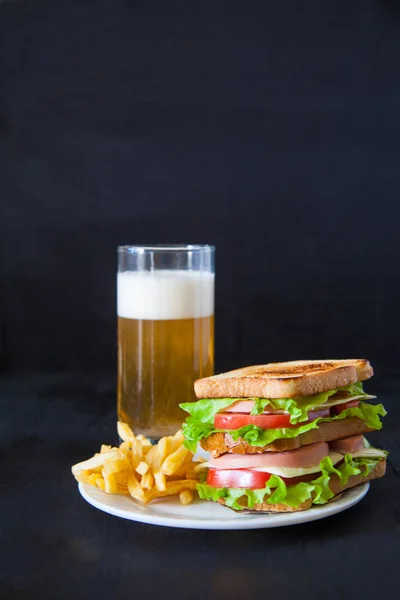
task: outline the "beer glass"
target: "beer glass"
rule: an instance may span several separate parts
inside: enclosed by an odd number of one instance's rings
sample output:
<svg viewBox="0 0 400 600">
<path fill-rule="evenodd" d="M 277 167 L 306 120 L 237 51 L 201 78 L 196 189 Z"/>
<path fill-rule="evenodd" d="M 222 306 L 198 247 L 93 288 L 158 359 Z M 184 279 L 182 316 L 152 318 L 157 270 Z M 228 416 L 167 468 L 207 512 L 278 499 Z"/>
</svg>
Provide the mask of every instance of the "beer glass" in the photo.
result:
<svg viewBox="0 0 400 600">
<path fill-rule="evenodd" d="M 155 245 L 151 246 L 118 246 L 117 298 L 118 330 L 118 418 L 130 425 L 135 433 L 141 433 L 153 440 L 172 434 L 180 427 L 185 415 L 179 407 L 179 403 L 195 400 L 193 380 L 212 375 L 214 370 L 214 247 L 209 245 Z"/>
</svg>

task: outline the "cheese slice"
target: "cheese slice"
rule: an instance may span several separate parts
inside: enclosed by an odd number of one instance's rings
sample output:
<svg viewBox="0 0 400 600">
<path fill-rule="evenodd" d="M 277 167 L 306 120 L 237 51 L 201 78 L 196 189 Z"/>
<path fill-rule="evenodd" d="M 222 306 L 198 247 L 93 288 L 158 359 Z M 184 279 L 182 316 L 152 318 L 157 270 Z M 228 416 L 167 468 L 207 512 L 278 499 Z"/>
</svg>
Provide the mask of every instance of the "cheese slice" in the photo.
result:
<svg viewBox="0 0 400 600">
<path fill-rule="evenodd" d="M 318 409 L 328 408 L 329 407 L 341 404 L 346 404 L 344 403 L 360 400 L 366 400 L 375 399 L 376 397 L 377 396 L 369 395 L 358 395 L 340 399 L 336 399 L 336 400 L 333 398 L 324 403 L 325 404 L 318 405 Z"/>
<path fill-rule="evenodd" d="M 307 475 L 310 474 L 317 473 L 321 471 L 320 464 L 313 466 L 304 468 L 282 467 L 276 467 L 272 466 L 264 467 L 259 467 L 251 469 L 252 470 L 264 472 L 274 474 L 285 478 L 289 478 Z M 343 455 L 333 451 L 329 451 L 329 457 L 331 458 L 333 465 L 334 465 L 343 460 Z"/>
<path fill-rule="evenodd" d="M 352 458 L 386 458 L 386 453 L 383 451 L 379 449 L 371 447 L 367 447 L 369 448 L 363 448 L 353 453 L 347 453 L 350 454 Z"/>
<path fill-rule="evenodd" d="M 340 452 L 343 456 L 348 453 L 353 458 L 386 458 L 387 453 L 380 449 L 372 447 L 368 440 L 367 440 L 364 435 L 363 440 L 363 448 L 354 452 Z"/>
<path fill-rule="evenodd" d="M 269 467 L 259 467 L 251 469 L 253 470 L 275 474 L 282 477 L 287 478 L 297 477 L 320 472 L 321 469 L 319 464 L 314 466 L 305 468 L 281 467 L 267 466 Z M 372 447 L 368 448 L 364 448 L 353 453 L 347 453 L 353 458 L 385 458 L 386 454 L 381 450 Z M 332 464 L 335 465 L 343 460 L 344 455 L 330 450 L 329 455 L 332 461 Z"/>
</svg>

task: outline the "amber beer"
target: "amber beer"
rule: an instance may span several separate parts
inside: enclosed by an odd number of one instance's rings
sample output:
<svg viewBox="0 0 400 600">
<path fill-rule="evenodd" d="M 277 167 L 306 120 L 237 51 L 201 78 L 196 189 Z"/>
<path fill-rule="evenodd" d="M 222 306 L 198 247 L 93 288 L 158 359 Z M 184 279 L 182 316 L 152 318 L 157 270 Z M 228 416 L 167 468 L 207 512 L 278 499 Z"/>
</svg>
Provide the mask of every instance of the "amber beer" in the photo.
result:
<svg viewBox="0 0 400 600">
<path fill-rule="evenodd" d="M 118 418 L 130 424 L 133 430 L 154 439 L 173 433 L 181 426 L 184 414 L 179 407 L 179 403 L 195 400 L 193 389 L 193 380 L 211 375 L 214 371 L 214 273 L 190 271 L 161 271 L 133 272 L 127 271 L 118 273 L 117 289 L 118 295 L 118 336 L 119 352 L 118 375 Z"/>
</svg>

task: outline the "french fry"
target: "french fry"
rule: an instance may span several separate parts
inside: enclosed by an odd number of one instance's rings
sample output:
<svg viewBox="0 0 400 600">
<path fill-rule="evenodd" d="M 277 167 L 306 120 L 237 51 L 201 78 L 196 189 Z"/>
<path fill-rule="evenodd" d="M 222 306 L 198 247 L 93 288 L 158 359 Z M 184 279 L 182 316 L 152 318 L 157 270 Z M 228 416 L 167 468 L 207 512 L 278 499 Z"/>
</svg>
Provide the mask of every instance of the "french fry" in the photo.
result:
<svg viewBox="0 0 400 600">
<path fill-rule="evenodd" d="M 184 446 L 180 446 L 177 450 L 168 456 L 164 461 L 161 467 L 162 472 L 167 475 L 172 475 L 185 461 L 190 451 L 185 448 Z"/>
<path fill-rule="evenodd" d="M 127 488 L 127 482 L 130 471 L 122 471 L 114 473 L 116 482 L 117 482 L 117 485 L 121 485 Z"/>
<path fill-rule="evenodd" d="M 193 491 L 187 489 L 180 492 L 179 497 L 180 501 L 182 505 L 186 505 L 190 504 L 193 500 L 194 496 Z"/>
<path fill-rule="evenodd" d="M 160 491 L 165 491 L 167 488 L 166 478 L 165 474 L 160 471 L 159 471 L 155 473 L 154 472 L 154 477 L 155 481 L 156 489 Z"/>
<path fill-rule="evenodd" d="M 127 485 L 129 493 L 133 498 L 142 502 L 145 503 L 145 493 L 138 480 L 132 472 L 128 477 L 128 480 Z"/>
<path fill-rule="evenodd" d="M 113 460 L 124 460 L 126 455 L 118 449 L 115 448 L 110 451 L 101 454 L 97 454 L 91 458 L 87 460 L 77 464 L 72 467 L 72 473 L 74 474 L 80 471 L 91 470 L 101 467 L 107 462 Z"/>
<path fill-rule="evenodd" d="M 178 430 L 174 435 L 172 439 L 173 441 L 173 446 L 174 450 L 178 449 L 178 447 L 182 445 L 185 439 L 183 435 L 182 430 Z"/>
<path fill-rule="evenodd" d="M 148 453 L 149 453 L 153 446 L 151 445 L 142 445 L 142 451 L 143 457 L 147 457 Z"/>
<path fill-rule="evenodd" d="M 147 488 L 145 489 L 151 490 L 154 484 L 154 477 L 150 470 L 142 478 L 140 484 L 142 488 Z"/>
<path fill-rule="evenodd" d="M 105 491 L 105 483 L 103 478 L 102 477 L 98 477 L 96 480 L 96 486 L 103 491 Z"/>
<path fill-rule="evenodd" d="M 188 479 L 192 480 L 196 479 L 197 480 L 199 479 L 199 475 L 195 472 L 193 467 L 190 467 L 185 471 L 184 476 Z"/>
<path fill-rule="evenodd" d="M 119 493 L 118 488 L 117 481 L 116 483 L 115 475 L 112 473 L 105 473 L 103 468 L 103 475 L 105 486 L 105 492 L 109 493 L 110 494 L 115 494 Z"/>
<path fill-rule="evenodd" d="M 127 457 L 131 450 L 131 442 L 127 441 L 120 443 L 119 449 L 124 453 Z"/>
<path fill-rule="evenodd" d="M 102 472 L 106 472 L 108 474 L 116 473 L 122 471 L 130 470 L 130 465 L 127 459 L 122 460 L 116 460 L 108 461 L 104 463 Z"/>
<path fill-rule="evenodd" d="M 91 485 L 96 485 L 97 479 L 99 479 L 99 475 L 97 473 L 93 473 L 90 475 L 86 476 L 86 480 L 85 483 L 87 483 Z"/>
<path fill-rule="evenodd" d="M 159 469 L 154 469 L 154 465 L 158 462 L 159 451 L 157 446 L 152 446 L 146 456 L 146 461 L 153 470 L 154 471 Z"/>
<path fill-rule="evenodd" d="M 155 472 L 159 471 L 167 455 L 171 450 L 171 437 L 165 437 L 161 438 L 157 445 L 153 446 L 148 453 L 146 457 L 146 460 L 152 468 L 154 473 Z"/>
<path fill-rule="evenodd" d="M 160 491 L 154 488 L 150 491 L 146 493 L 145 499 L 144 503 L 147 504 L 151 501 L 157 498 L 180 494 L 180 492 L 188 489 L 195 490 L 198 481 L 186 480 L 177 480 L 179 481 L 168 482 L 165 491 Z"/>
<path fill-rule="evenodd" d="M 128 424 L 118 421 L 117 424 L 117 429 L 119 437 L 124 441 L 128 441 L 130 442 L 135 440 L 135 437 L 131 429 Z"/>
<path fill-rule="evenodd" d="M 151 447 L 152 445 L 149 439 L 144 436 L 141 434 L 135 437 L 141 442 L 143 446 L 149 446 Z"/>
<path fill-rule="evenodd" d="M 159 458 L 162 464 L 163 460 L 164 461 L 168 454 L 170 454 L 173 450 L 172 437 L 165 437 L 160 440 L 158 444 L 159 454 Z"/>
<path fill-rule="evenodd" d="M 194 493 L 201 471 L 210 465 L 203 458 L 193 463 L 193 454 L 183 446 L 184 437 L 180 430 L 173 436 L 167 436 L 161 439 L 157 445 L 152 445 L 150 441 L 142 435 L 135 436 L 130 427 L 126 423 L 118 422 L 118 434 L 123 441 L 118 448 L 107 445 L 102 445 L 100 451 L 91 458 L 72 467 L 72 473 L 79 482 L 94 486 L 110 494 L 119 494 L 128 495 L 141 503 L 146 504 L 156 499 L 174 495 L 178 495 L 182 504 L 186 505 L 193 501 Z"/>
<path fill-rule="evenodd" d="M 190 458 L 189 460 L 184 462 L 180 467 L 175 470 L 173 474 L 168 476 L 177 479 L 181 479 L 186 477 L 189 478 L 193 478 L 191 477 L 187 477 L 186 473 L 187 473 L 188 470 L 193 470 L 195 463 L 194 464 Z"/>
<path fill-rule="evenodd" d="M 149 466 L 147 462 L 141 461 L 136 468 L 136 472 L 143 476 L 144 475 L 147 473 L 150 467 Z"/>
<path fill-rule="evenodd" d="M 101 475 L 102 469 L 102 467 L 100 466 L 90 470 L 92 474 L 93 473 L 98 473 L 96 474 Z"/>
<path fill-rule="evenodd" d="M 131 447 L 131 459 L 133 470 L 134 468 L 135 470 L 138 465 L 143 459 L 143 451 L 141 442 L 136 439 L 132 442 Z"/>
</svg>

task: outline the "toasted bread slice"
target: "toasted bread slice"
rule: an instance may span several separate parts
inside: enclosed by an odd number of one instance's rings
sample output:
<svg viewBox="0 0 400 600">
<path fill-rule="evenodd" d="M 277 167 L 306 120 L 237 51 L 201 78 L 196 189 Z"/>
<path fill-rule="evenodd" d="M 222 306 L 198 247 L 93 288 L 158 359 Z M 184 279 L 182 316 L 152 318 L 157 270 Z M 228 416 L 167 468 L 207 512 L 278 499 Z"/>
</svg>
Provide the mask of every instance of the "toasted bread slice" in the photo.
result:
<svg viewBox="0 0 400 600">
<path fill-rule="evenodd" d="M 386 461 L 382 459 L 375 468 L 366 478 L 361 475 L 355 475 L 350 477 L 346 485 L 342 486 L 338 477 L 336 474 L 332 475 L 330 482 L 330 487 L 335 496 L 331 501 L 333 501 L 339 497 L 345 491 L 356 486 L 384 476 L 386 469 Z M 243 506 L 249 511 L 266 512 L 272 512 L 276 513 L 281 512 L 293 512 L 306 510 L 312 507 L 312 501 L 310 499 L 301 504 L 298 508 L 291 507 L 284 504 L 270 504 L 266 502 L 262 504 L 256 504 L 253 509 L 247 509 L 247 497 L 245 496 L 237 501 L 238 503 Z M 219 499 L 218 502 L 223 505 L 225 505 L 224 499 Z"/>
<path fill-rule="evenodd" d="M 279 363 L 270 363 L 266 365 L 250 366 L 225 373 L 197 380 L 194 385 L 196 396 L 200 398 L 223 398 L 227 397 L 242 398 L 252 397 L 275 398 L 291 398 L 301 396 L 306 396 L 341 387 L 370 378 L 373 374 L 373 370 L 368 360 L 362 359 L 347 359 L 345 360 L 308 360 Z"/>
<path fill-rule="evenodd" d="M 201 446 L 212 454 L 216 458 L 226 453 L 239 454 L 258 454 L 268 452 L 280 452 L 297 449 L 302 446 L 318 442 L 327 442 L 367 433 L 373 430 L 368 428 L 363 420 L 355 417 L 346 418 L 346 419 L 320 423 L 318 428 L 310 430 L 294 438 L 285 438 L 276 440 L 264 447 L 250 445 L 240 438 L 236 441 L 232 438 L 230 434 L 220 432 L 212 434 L 208 437 L 201 440 Z"/>
</svg>

